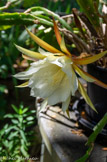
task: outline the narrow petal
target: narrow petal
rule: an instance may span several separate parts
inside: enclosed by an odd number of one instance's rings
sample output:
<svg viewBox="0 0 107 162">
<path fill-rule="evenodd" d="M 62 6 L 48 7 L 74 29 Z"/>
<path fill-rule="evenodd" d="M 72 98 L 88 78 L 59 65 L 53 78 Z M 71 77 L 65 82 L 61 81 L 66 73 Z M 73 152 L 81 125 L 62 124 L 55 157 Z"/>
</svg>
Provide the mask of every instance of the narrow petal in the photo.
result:
<svg viewBox="0 0 107 162">
<path fill-rule="evenodd" d="M 95 80 L 88 75 L 80 68 L 74 64 L 72 65 L 75 71 L 85 80 L 89 82 L 95 82 Z"/>
<path fill-rule="evenodd" d="M 71 64 L 67 64 L 66 66 L 61 69 L 67 74 L 67 75 L 69 79 L 70 85 L 70 89 L 73 96 L 74 96 L 76 91 L 77 91 L 78 87 L 78 81 L 75 73 L 73 69 Z"/>
<path fill-rule="evenodd" d="M 27 60 L 36 61 L 38 60 L 33 58 L 32 58 L 23 54 L 22 53 L 22 57 Z"/>
<path fill-rule="evenodd" d="M 63 36 L 60 44 L 60 47 L 63 52 L 69 56 L 70 56 L 71 59 L 72 55 L 71 54 L 66 47 L 64 39 L 64 38 Z"/>
<path fill-rule="evenodd" d="M 42 68 L 46 67 L 47 65 L 48 67 L 48 63 L 44 60 L 39 60 L 39 61 L 31 63 L 31 67 L 26 71 L 20 72 L 14 75 L 13 76 L 18 79 L 23 80 L 27 80 L 31 78 L 32 76 L 33 75 Z"/>
<path fill-rule="evenodd" d="M 63 37 L 61 37 L 61 36 L 56 23 L 54 19 L 53 17 L 54 29 L 57 41 L 62 51 L 64 52 L 71 57 L 71 55 L 67 48 L 66 47 L 65 42 Z"/>
<path fill-rule="evenodd" d="M 66 112 L 67 115 L 70 120 L 70 116 L 69 109 L 67 109 Z"/>
<path fill-rule="evenodd" d="M 56 23 L 53 17 L 54 29 L 57 41 L 59 45 L 61 44 L 61 40 L 62 40 L 61 36 Z"/>
<path fill-rule="evenodd" d="M 53 53 L 45 51 L 41 48 L 39 47 L 38 51 L 40 51 L 38 52 L 45 56 L 63 56 L 65 54 L 61 53 Z"/>
<path fill-rule="evenodd" d="M 90 99 L 83 86 L 78 79 L 78 87 L 79 91 L 85 100 L 88 105 L 96 112 L 97 112 L 97 111 Z"/>
<path fill-rule="evenodd" d="M 19 88 L 28 87 L 28 81 L 24 83 L 22 83 L 21 85 L 15 86 Z"/>
<path fill-rule="evenodd" d="M 28 50 L 17 45 L 15 45 L 18 50 L 24 54 L 32 58 L 39 59 L 43 59 L 47 56 L 44 56 L 39 53 Z"/>
<path fill-rule="evenodd" d="M 73 57 L 73 61 L 75 64 L 84 65 L 92 63 L 98 60 L 102 57 L 107 54 L 107 51 L 103 51 L 105 52 L 102 52 L 93 56 L 85 58 L 76 58 L 78 57 L 74 58 Z"/>
<path fill-rule="evenodd" d="M 27 31 L 31 38 L 40 46 L 50 52 L 55 53 L 60 53 L 62 52 L 58 50 L 44 41 L 42 40 L 32 33 L 26 28 Z"/>
<path fill-rule="evenodd" d="M 45 99 L 42 103 L 40 107 L 40 110 L 38 111 L 41 111 L 45 109 L 46 109 L 46 107 L 48 103 L 48 99 Z"/>
<path fill-rule="evenodd" d="M 107 84 L 104 83 L 99 80 L 91 75 L 84 71 L 80 68 L 73 64 L 74 67 L 77 73 L 84 79 L 89 82 L 93 82 L 94 84 L 98 85 L 103 88 L 107 89 Z"/>
<path fill-rule="evenodd" d="M 70 103 L 70 96 L 69 96 L 66 101 L 62 103 L 62 109 L 64 113 L 68 108 Z"/>
</svg>

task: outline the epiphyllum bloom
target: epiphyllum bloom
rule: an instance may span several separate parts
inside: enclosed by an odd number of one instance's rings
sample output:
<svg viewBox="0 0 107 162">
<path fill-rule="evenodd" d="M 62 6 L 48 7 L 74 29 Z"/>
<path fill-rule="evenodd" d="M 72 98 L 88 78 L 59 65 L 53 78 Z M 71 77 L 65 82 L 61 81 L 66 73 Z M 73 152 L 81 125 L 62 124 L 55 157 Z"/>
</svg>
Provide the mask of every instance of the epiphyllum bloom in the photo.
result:
<svg viewBox="0 0 107 162">
<path fill-rule="evenodd" d="M 81 69 L 79 65 L 85 65 L 93 62 L 97 60 L 103 56 L 107 53 L 107 51 L 101 53 L 96 55 L 85 58 L 83 58 L 73 57 L 70 52 L 66 48 L 64 40 L 61 36 L 59 32 L 56 24 L 54 20 L 53 19 L 55 33 L 57 40 L 58 44 L 60 45 L 61 51 L 58 50 L 52 46 L 40 39 L 28 30 L 27 31 L 30 36 L 37 44 L 43 48 L 48 51 L 49 52 L 47 52 L 40 48 L 38 52 L 34 52 L 21 47 L 16 45 L 19 51 L 23 53 L 23 58 L 28 59 L 35 61 L 36 62 L 33 62 L 28 70 L 24 72 L 21 72 L 13 76 L 21 80 L 26 80 L 28 81 L 24 83 L 17 87 L 25 87 L 27 86 L 31 88 L 31 96 L 37 97 L 37 96 L 41 97 L 45 99 L 44 103 L 49 103 L 47 104 L 53 105 L 59 102 L 62 102 L 62 111 L 66 111 L 69 105 L 71 96 L 75 95 L 75 91 L 79 90 L 82 95 L 87 103 L 88 104 L 89 104 L 92 109 L 95 110 L 95 108 L 79 80 L 77 77 L 76 73 L 77 73 L 84 79 L 89 82 L 93 82 L 104 88 L 107 88 L 107 85 L 98 80 Z"/>
</svg>

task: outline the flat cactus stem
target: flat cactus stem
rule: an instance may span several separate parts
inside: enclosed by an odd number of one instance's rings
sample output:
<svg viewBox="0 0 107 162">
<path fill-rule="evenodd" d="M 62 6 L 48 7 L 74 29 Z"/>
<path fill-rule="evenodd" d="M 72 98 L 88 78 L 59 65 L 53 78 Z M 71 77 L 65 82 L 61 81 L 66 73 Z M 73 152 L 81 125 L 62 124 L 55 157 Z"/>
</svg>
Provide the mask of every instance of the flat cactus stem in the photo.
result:
<svg viewBox="0 0 107 162">
<path fill-rule="evenodd" d="M 19 13 L 15 12 L 17 13 L 0 13 L 0 25 L 23 25 L 21 24 L 26 25 L 31 25 L 40 23 L 45 25 L 48 26 L 53 26 L 53 23 L 46 20 L 40 18 L 36 16 L 36 17 L 30 14 L 26 13 Z"/>
</svg>

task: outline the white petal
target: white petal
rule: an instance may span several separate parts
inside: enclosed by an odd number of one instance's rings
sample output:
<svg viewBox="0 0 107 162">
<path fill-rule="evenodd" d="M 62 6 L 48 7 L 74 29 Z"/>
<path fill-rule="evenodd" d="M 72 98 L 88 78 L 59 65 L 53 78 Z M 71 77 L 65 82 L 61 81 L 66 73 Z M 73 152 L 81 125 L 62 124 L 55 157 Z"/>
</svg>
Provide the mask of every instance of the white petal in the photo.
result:
<svg viewBox="0 0 107 162">
<path fill-rule="evenodd" d="M 70 103 L 70 96 L 69 96 L 66 101 L 62 103 L 62 109 L 64 113 L 68 108 Z"/>
<path fill-rule="evenodd" d="M 46 67 L 40 70 L 31 78 L 29 82 L 29 86 L 32 88 L 31 93 L 31 95 L 35 96 L 39 96 L 45 98 L 49 97 L 55 90 L 59 88 L 60 83 L 65 74 L 63 73 L 65 72 L 62 72 L 60 67 L 59 67 L 55 65 L 51 64 L 49 65 L 47 66 L 49 67 Z"/>
<path fill-rule="evenodd" d="M 53 105 L 59 102 L 63 102 L 67 100 L 66 99 L 70 96 L 71 91 L 70 93 L 71 89 L 70 91 L 70 85 L 68 77 L 65 75 L 61 82 L 59 86 L 53 93 L 49 98 L 48 96 L 48 103 L 51 105 Z"/>
<path fill-rule="evenodd" d="M 39 46 L 38 50 L 40 53 L 41 54 L 45 56 L 53 55 L 53 53 L 47 52 L 41 48 Z"/>
<path fill-rule="evenodd" d="M 42 103 L 40 107 L 40 111 L 39 109 L 40 112 L 45 109 L 46 109 L 46 107 L 48 103 L 48 99 L 45 99 Z"/>
<path fill-rule="evenodd" d="M 26 71 L 15 74 L 14 77 L 21 80 L 26 80 L 30 79 L 31 76 L 42 68 L 46 66 L 48 66 L 48 63 L 47 65 L 45 58 L 44 60 L 40 60 L 31 64 L 31 67 Z"/>
<path fill-rule="evenodd" d="M 66 64 L 65 67 L 62 68 L 62 69 L 67 75 L 69 79 L 71 87 L 70 85 L 70 87 L 72 95 L 75 95 L 75 93 L 78 88 L 78 81 L 75 73 L 73 69 L 71 64 Z"/>
</svg>

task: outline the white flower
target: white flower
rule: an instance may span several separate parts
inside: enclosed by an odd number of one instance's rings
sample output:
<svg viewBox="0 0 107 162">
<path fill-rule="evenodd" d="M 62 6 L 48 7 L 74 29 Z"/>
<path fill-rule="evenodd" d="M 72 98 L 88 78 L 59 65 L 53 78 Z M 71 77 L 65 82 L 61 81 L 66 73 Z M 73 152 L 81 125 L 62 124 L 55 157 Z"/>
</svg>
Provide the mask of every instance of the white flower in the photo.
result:
<svg viewBox="0 0 107 162">
<path fill-rule="evenodd" d="M 71 96 L 75 95 L 77 88 L 82 95 L 87 103 L 88 104 L 89 104 L 92 109 L 96 111 L 96 109 L 95 108 L 83 87 L 76 75 L 76 73 L 78 74 L 84 79 L 89 82 L 93 82 L 107 89 L 107 85 L 90 75 L 86 72 L 81 69 L 79 65 L 85 65 L 94 62 L 103 56 L 107 53 L 107 51 L 105 51 L 99 54 L 85 58 L 72 57 L 71 53 L 68 51 L 65 45 L 64 39 L 62 38 L 61 37 L 56 24 L 54 20 L 54 27 L 57 40 L 59 45 L 60 45 L 61 51 L 48 44 L 39 38 L 29 31 L 27 30 L 32 39 L 43 48 L 49 52 L 44 51 L 43 49 L 39 48 L 39 52 L 34 52 L 21 47 L 16 45 L 19 51 L 23 53 L 23 58 L 28 59 L 35 61 L 35 62 L 31 64 L 30 68 L 26 71 L 25 72 L 21 72 L 13 76 L 21 80 L 26 80 L 28 81 L 24 83 L 17 87 L 24 87 L 29 86 L 31 89 L 31 96 L 37 97 L 38 96 L 44 98 L 47 102 L 43 102 L 46 104 L 48 102 L 48 104 L 53 105 L 59 102 L 62 102 L 62 111 L 66 111 L 69 105 Z M 39 61 L 36 60 L 38 59 Z"/>
<path fill-rule="evenodd" d="M 72 67 L 72 64 L 71 59 L 65 56 L 57 57 L 51 55 L 53 54 L 50 54 L 49 57 L 46 58 L 42 60 L 32 63 L 30 69 L 24 72 L 21 72 L 13 76 L 15 77 L 22 80 L 29 80 L 28 85 L 31 89 L 31 96 L 36 97 L 38 96 L 44 98 L 48 100 L 48 104 L 53 105 L 59 102 L 61 102 L 63 103 L 62 108 L 64 112 L 68 107 L 68 99 L 70 102 L 70 97 L 71 95 L 75 95 L 75 93 L 78 88 L 78 81 L 75 73 Z M 67 106 L 66 104 L 67 102 Z"/>
</svg>

